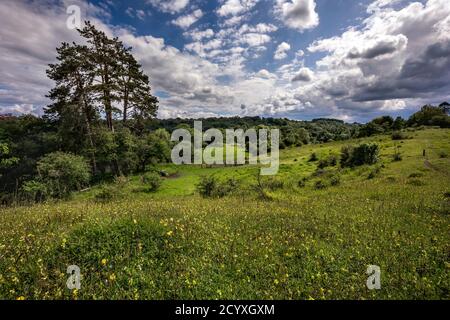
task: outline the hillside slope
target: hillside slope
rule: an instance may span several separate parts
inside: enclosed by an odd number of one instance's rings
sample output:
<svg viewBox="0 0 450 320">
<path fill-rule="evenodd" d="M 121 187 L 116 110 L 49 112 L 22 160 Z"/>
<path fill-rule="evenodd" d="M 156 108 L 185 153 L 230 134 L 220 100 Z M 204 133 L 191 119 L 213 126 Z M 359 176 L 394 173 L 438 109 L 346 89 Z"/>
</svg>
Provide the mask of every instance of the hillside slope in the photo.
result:
<svg viewBox="0 0 450 320">
<path fill-rule="evenodd" d="M 378 136 L 366 139 L 306 146 L 282 151 L 279 176 L 264 181 L 271 200 L 262 200 L 255 191 L 257 169 L 251 166 L 214 168 L 163 166 L 159 168 L 171 174 L 156 193 L 143 192 L 139 176 L 132 177 L 120 187 L 125 196 L 109 202 L 99 202 L 94 199 L 100 187 L 76 195 L 71 201 L 0 210 L 0 298 L 51 299 L 93 298 L 98 299 L 344 299 L 450 299 L 450 217 L 450 129 L 427 129 L 407 132 L 409 139 L 394 142 L 390 136 Z M 336 165 L 317 172 L 318 162 L 307 161 L 314 152 L 320 160 L 331 154 L 339 155 L 341 146 L 371 141 L 381 146 L 381 159 L 377 165 L 340 170 Z M 197 195 L 195 186 L 203 175 L 213 174 L 222 179 L 233 177 L 241 183 L 235 194 L 219 199 L 205 199 Z M 381 267 L 382 290 L 370 291 L 366 286 L 368 264 Z M 81 290 L 69 291 L 66 287 L 68 265 L 79 265 L 82 275 Z M 392 161 L 396 149 L 401 152 L 402 161 Z"/>
</svg>

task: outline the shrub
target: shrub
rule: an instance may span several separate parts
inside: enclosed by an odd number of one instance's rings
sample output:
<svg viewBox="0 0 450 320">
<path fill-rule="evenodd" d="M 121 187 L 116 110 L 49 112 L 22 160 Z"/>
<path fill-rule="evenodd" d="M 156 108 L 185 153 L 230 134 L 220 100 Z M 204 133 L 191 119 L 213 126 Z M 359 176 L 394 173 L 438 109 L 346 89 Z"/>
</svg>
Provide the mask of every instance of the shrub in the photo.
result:
<svg viewBox="0 0 450 320">
<path fill-rule="evenodd" d="M 26 198 L 31 201 L 36 202 L 40 202 L 45 199 L 48 195 L 48 193 L 47 188 L 45 184 L 35 180 L 31 180 L 24 183 L 22 187 L 22 191 L 24 192 Z"/>
<path fill-rule="evenodd" d="M 122 198 L 123 196 L 122 189 L 116 184 L 112 184 L 108 185 L 103 185 L 100 190 L 95 196 L 95 200 L 99 202 L 108 202 L 113 200 Z"/>
<path fill-rule="evenodd" d="M 220 198 L 225 196 L 235 191 L 238 187 L 238 183 L 235 179 L 231 178 L 225 181 L 221 181 L 213 175 L 205 176 L 201 177 L 199 182 L 196 187 L 200 195 L 206 198 Z"/>
<path fill-rule="evenodd" d="M 402 140 L 406 139 L 406 136 L 400 131 L 394 131 L 392 134 L 392 140 Z"/>
<path fill-rule="evenodd" d="M 356 147 L 348 146 L 343 147 L 341 151 L 341 167 L 350 167 L 359 166 L 367 164 L 369 165 L 374 164 L 378 161 L 379 150 L 379 146 L 376 144 L 369 144 L 365 143 L 360 145 Z"/>
<path fill-rule="evenodd" d="M 327 187 L 325 183 L 321 180 L 319 180 L 315 182 L 314 187 L 317 190 L 321 190 L 326 188 Z"/>
<path fill-rule="evenodd" d="M 159 174 L 152 172 L 151 172 L 144 174 L 142 177 L 142 182 L 145 186 L 146 184 L 147 189 L 149 192 L 153 192 L 157 191 L 160 187 L 162 183 L 162 180 Z"/>
<path fill-rule="evenodd" d="M 338 161 L 338 157 L 336 155 L 332 155 L 328 157 L 328 162 L 329 166 L 333 166 L 332 167 L 336 166 Z"/>
<path fill-rule="evenodd" d="M 335 166 L 337 165 L 337 157 L 333 155 L 330 156 L 324 159 L 321 159 L 318 164 L 318 168 L 321 169 L 326 168 L 324 167 Z"/>
<path fill-rule="evenodd" d="M 66 198 L 75 190 L 80 190 L 83 186 L 87 185 L 90 180 L 90 168 L 87 162 L 83 157 L 61 152 L 55 152 L 46 155 L 38 161 L 37 165 L 38 177 L 37 181 L 43 184 L 47 193 L 50 197 L 61 198 Z"/>
</svg>

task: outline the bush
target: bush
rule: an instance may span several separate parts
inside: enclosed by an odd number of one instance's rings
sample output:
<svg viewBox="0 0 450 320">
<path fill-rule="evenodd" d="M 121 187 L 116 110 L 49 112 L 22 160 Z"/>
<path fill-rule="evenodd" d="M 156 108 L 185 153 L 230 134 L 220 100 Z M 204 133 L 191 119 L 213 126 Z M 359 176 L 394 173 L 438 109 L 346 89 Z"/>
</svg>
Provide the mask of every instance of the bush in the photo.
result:
<svg viewBox="0 0 450 320">
<path fill-rule="evenodd" d="M 359 166 L 367 164 L 370 165 L 375 164 L 378 160 L 379 150 L 379 146 L 376 144 L 369 144 L 365 143 L 360 145 L 356 147 L 348 146 L 343 147 L 341 151 L 341 167 L 350 167 Z"/>
<path fill-rule="evenodd" d="M 225 181 L 221 181 L 217 178 L 212 175 L 210 176 L 205 176 L 201 177 L 199 182 L 197 185 L 197 190 L 202 197 L 209 198 L 220 198 L 226 196 L 238 189 L 238 182 L 234 179 L 230 178 Z"/>
<path fill-rule="evenodd" d="M 89 183 L 90 179 L 90 168 L 87 162 L 83 157 L 61 152 L 56 152 L 45 155 L 37 164 L 38 177 L 37 181 L 45 186 L 48 196 L 58 198 L 66 198 L 75 190 L 81 190 L 81 188 Z"/>
<path fill-rule="evenodd" d="M 148 173 L 147 173 L 142 176 L 142 182 L 145 186 L 146 185 L 148 191 L 151 192 L 156 192 L 160 187 L 162 183 L 162 180 L 159 174 L 152 172 Z"/>
<path fill-rule="evenodd" d="M 122 198 L 123 196 L 122 189 L 116 184 L 112 184 L 108 185 L 103 185 L 100 190 L 95 196 L 95 200 L 99 202 L 108 202 L 113 200 Z"/>
<path fill-rule="evenodd" d="M 392 140 L 402 140 L 406 139 L 406 136 L 400 131 L 394 131 L 392 134 Z"/>
<path fill-rule="evenodd" d="M 22 190 L 28 200 L 35 202 L 40 202 L 44 200 L 48 195 L 48 193 L 47 188 L 45 184 L 35 180 L 25 182 L 22 186 Z"/>
<path fill-rule="evenodd" d="M 337 165 L 337 157 L 333 155 L 330 156 L 324 159 L 321 159 L 318 164 L 318 168 L 321 169 L 328 167 L 332 167 Z"/>
</svg>

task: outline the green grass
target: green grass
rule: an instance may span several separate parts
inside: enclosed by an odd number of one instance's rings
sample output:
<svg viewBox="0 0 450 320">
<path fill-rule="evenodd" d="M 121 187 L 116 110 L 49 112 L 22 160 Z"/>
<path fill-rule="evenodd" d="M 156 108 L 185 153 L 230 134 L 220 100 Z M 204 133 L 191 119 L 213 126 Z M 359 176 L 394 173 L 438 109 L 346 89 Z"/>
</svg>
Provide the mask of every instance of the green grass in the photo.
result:
<svg viewBox="0 0 450 320">
<path fill-rule="evenodd" d="M 280 173 L 275 179 L 285 182 L 282 189 L 268 190 L 272 201 L 261 201 L 251 187 L 256 183 L 257 168 L 251 166 L 203 168 L 199 166 L 162 166 L 157 168 L 171 173 L 156 193 L 143 193 L 139 176 L 131 177 L 123 189 L 126 197 L 107 203 L 94 201 L 100 187 L 75 195 L 71 201 L 41 204 L 29 207 L 0 209 L 0 299 L 53 299 L 450 299 L 450 199 L 450 159 L 440 154 L 450 152 L 450 130 L 428 129 L 406 133 L 411 138 L 395 142 L 388 136 L 308 146 L 281 151 Z M 352 169 L 327 168 L 322 176 L 312 177 L 318 163 L 307 161 L 313 151 L 320 159 L 330 154 L 338 154 L 343 145 L 367 142 L 377 142 L 381 148 L 381 159 L 377 165 Z M 235 177 L 242 185 L 235 195 L 219 199 L 205 199 L 196 194 L 195 186 L 201 176 L 211 174 L 224 178 Z M 371 291 L 366 288 L 367 265 L 380 265 L 382 290 Z M 79 265 L 82 274 L 81 291 L 71 291 L 66 288 L 68 265 Z M 339 172 L 341 179 L 339 186 L 330 186 L 330 176 Z M 397 144 L 404 160 L 397 162 L 392 161 Z M 326 184 L 326 189 L 316 190 L 314 186 L 319 179 Z M 297 187 L 298 180 L 308 177 L 304 188 Z M 427 163 L 422 156 L 422 149 L 427 149 Z"/>
</svg>

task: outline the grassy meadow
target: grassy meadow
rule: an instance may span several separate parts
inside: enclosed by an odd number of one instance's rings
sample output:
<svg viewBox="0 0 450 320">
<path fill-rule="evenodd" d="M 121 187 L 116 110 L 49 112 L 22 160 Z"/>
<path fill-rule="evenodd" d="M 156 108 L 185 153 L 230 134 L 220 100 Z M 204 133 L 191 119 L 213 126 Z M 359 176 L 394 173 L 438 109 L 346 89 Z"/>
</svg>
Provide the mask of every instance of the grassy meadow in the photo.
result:
<svg viewBox="0 0 450 320">
<path fill-rule="evenodd" d="M 0 299 L 450 299 L 450 129 L 406 130 L 407 139 L 395 141 L 388 135 L 281 150 L 280 173 L 272 178 L 262 178 L 268 198 L 263 200 L 255 189 L 258 168 L 250 166 L 203 168 L 199 166 L 164 165 L 158 168 L 169 173 L 156 193 L 145 192 L 139 176 L 130 177 L 119 185 L 123 195 L 110 201 L 97 201 L 95 197 L 101 186 L 76 194 L 69 201 L 51 202 L 31 206 L 0 209 Z M 320 160 L 332 154 L 338 156 L 343 145 L 356 145 L 362 142 L 375 142 L 381 147 L 380 160 L 376 165 L 342 169 L 336 166 L 317 171 L 317 162 L 308 161 L 314 152 Z M 234 178 L 239 182 L 239 188 L 231 195 L 218 199 L 202 198 L 195 190 L 201 176 L 212 174 L 221 179 Z M 381 290 L 368 290 L 366 269 L 370 265 L 381 266 Z M 68 265 L 78 265 L 81 270 L 81 289 L 72 291 L 66 287 Z M 393 156 L 397 149 L 401 155 L 401 161 L 394 161 Z"/>
</svg>

